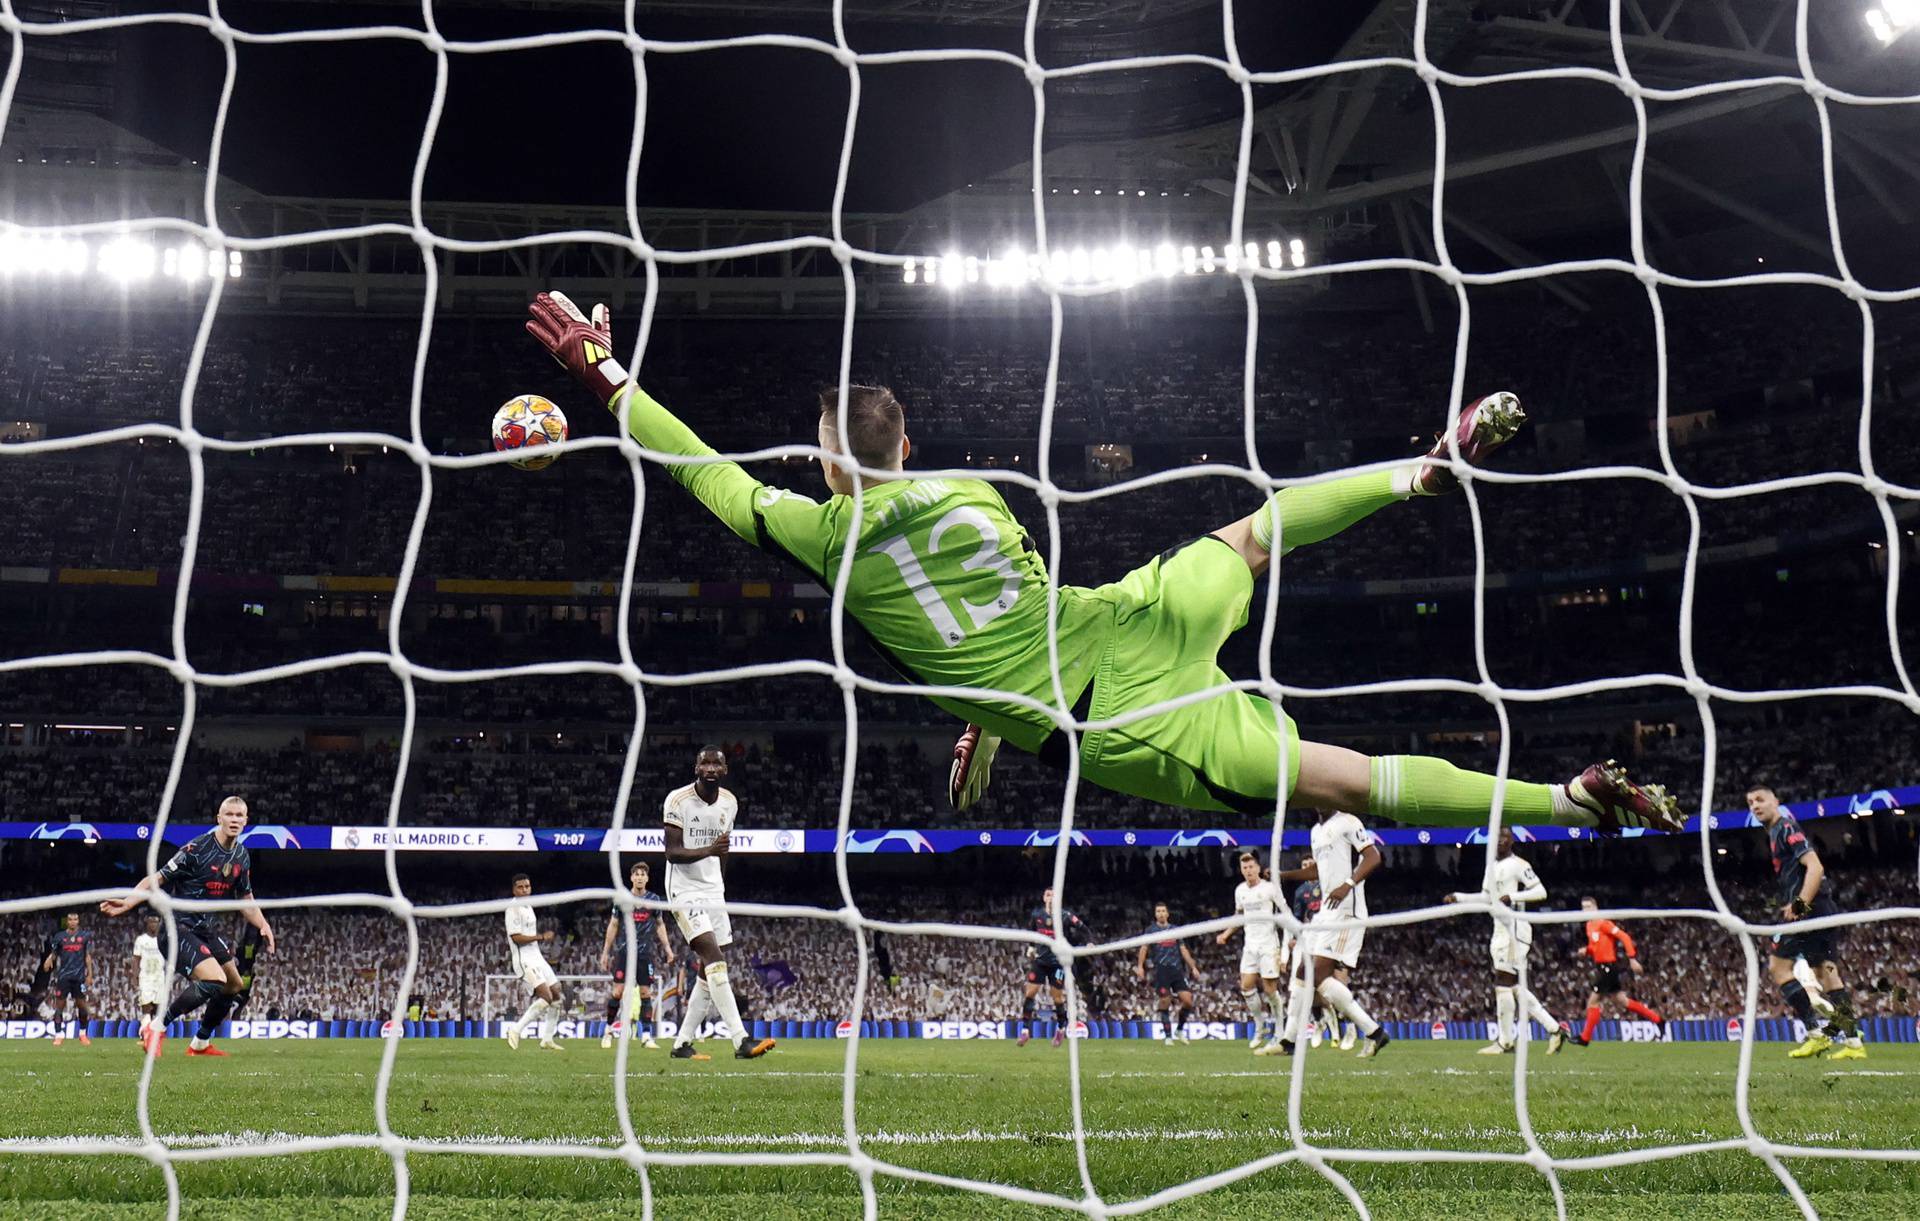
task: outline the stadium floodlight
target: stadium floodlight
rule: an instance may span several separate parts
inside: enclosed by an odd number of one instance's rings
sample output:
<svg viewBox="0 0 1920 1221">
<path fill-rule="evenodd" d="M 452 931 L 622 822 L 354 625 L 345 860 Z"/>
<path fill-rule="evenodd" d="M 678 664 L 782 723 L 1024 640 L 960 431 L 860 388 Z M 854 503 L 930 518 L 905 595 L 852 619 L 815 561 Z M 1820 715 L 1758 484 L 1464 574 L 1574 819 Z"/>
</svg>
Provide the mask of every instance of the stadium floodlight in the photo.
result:
<svg viewBox="0 0 1920 1221">
<path fill-rule="evenodd" d="M 128 237 L 121 237 L 100 246 L 95 259 L 95 268 L 98 273 L 124 284 L 150 279 L 156 270 L 157 256 L 151 243 L 143 239 Z"/>
<path fill-rule="evenodd" d="M 1280 268 L 1284 266 L 1284 253 L 1282 244 L 1278 239 L 1268 240 L 1267 247 L 1268 265 L 1273 268 Z"/>
<path fill-rule="evenodd" d="M 1306 263 L 1305 241 L 1297 237 L 1292 239 L 1289 244 L 1289 250 L 1293 266 L 1297 268 L 1304 267 Z"/>
<path fill-rule="evenodd" d="M 1195 274 L 1198 269 L 1198 252 L 1194 246 L 1184 246 L 1181 252 L 1181 257 L 1184 273 L 1190 275 Z"/>
<path fill-rule="evenodd" d="M 1882 45 L 1889 45 L 1920 23 L 1920 0 L 1880 0 L 1879 4 L 1867 10 L 1864 16 L 1868 27 Z"/>
<path fill-rule="evenodd" d="M 1069 276 L 1070 280 L 1083 281 L 1090 276 L 1090 255 L 1084 248 L 1075 248 L 1069 253 L 1068 260 Z"/>
<path fill-rule="evenodd" d="M 905 262 L 903 270 L 903 283 L 914 284 L 918 278 L 916 258 L 908 257 Z"/>
<path fill-rule="evenodd" d="M 964 270 L 966 283 L 979 283 L 981 276 L 980 260 L 975 256 L 967 256 L 964 260 Z"/>
<path fill-rule="evenodd" d="M 1179 269 L 1179 253 L 1170 243 L 1162 243 L 1155 252 L 1155 264 L 1160 275 L 1164 277 L 1172 277 Z"/>
<path fill-rule="evenodd" d="M 1200 247 L 1200 268 L 1202 272 L 1210 274 L 1216 270 L 1216 266 L 1214 249 L 1210 244 Z"/>
<path fill-rule="evenodd" d="M 227 273 L 229 278 L 236 279 L 240 278 L 242 273 L 242 257 L 240 251 L 229 251 L 227 258 Z"/>
</svg>

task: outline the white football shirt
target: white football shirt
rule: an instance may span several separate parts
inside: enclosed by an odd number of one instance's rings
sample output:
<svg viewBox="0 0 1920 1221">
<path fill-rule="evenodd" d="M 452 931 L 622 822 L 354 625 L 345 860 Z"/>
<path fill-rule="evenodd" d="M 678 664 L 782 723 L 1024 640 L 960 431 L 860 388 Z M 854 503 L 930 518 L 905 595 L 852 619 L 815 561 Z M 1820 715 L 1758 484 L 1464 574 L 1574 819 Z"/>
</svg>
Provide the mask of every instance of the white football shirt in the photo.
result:
<svg viewBox="0 0 1920 1221">
<path fill-rule="evenodd" d="M 157 938 L 142 932 L 135 939 L 133 950 L 140 963 L 139 970 L 141 982 L 146 983 L 164 979 L 165 974 L 165 955 L 160 949 Z"/>
<path fill-rule="evenodd" d="M 729 790 L 721 786 L 712 805 L 700 798 L 693 783 L 670 792 L 663 804 L 663 820 L 666 825 L 680 827 L 685 847 L 696 849 L 708 847 L 721 837 L 731 832 L 737 812 L 737 800 Z M 667 862 L 666 896 L 669 900 L 697 895 L 718 899 L 725 897 L 721 861 L 713 856 L 689 863 Z"/>
<path fill-rule="evenodd" d="M 538 942 L 521 945 L 513 941 L 513 934 L 537 935 L 538 931 L 535 909 L 530 905 L 515 905 L 504 910 L 505 925 L 509 940 L 511 967 L 518 974 L 530 962 L 545 960 Z"/>
<path fill-rule="evenodd" d="M 1354 814 L 1337 812 L 1315 824 L 1311 832 L 1311 852 L 1316 863 L 1322 894 L 1329 899 L 1323 901 L 1322 913 L 1329 913 L 1336 910 L 1329 900 L 1333 891 L 1352 878 L 1360 854 L 1373 843 L 1373 836 Z M 1363 883 L 1354 887 L 1346 902 L 1338 910 L 1342 914 L 1362 919 L 1368 914 Z"/>
<path fill-rule="evenodd" d="M 1278 887 L 1271 881 L 1264 880 L 1252 886 L 1243 881 L 1235 889 L 1235 908 L 1237 913 L 1248 918 L 1244 928 L 1246 950 L 1260 952 L 1278 949 L 1279 942 L 1278 926 L 1273 916 L 1284 902 Z"/>
<path fill-rule="evenodd" d="M 1456 894 L 1455 899 L 1486 898 L 1496 903 L 1503 897 L 1508 898 L 1513 911 L 1524 910 L 1529 903 L 1542 901 L 1547 897 L 1546 889 L 1529 863 L 1514 854 L 1494 861 L 1485 892 Z M 1511 927 L 1513 937 L 1520 943 L 1530 945 L 1533 938 L 1533 925 L 1516 921 Z"/>
</svg>

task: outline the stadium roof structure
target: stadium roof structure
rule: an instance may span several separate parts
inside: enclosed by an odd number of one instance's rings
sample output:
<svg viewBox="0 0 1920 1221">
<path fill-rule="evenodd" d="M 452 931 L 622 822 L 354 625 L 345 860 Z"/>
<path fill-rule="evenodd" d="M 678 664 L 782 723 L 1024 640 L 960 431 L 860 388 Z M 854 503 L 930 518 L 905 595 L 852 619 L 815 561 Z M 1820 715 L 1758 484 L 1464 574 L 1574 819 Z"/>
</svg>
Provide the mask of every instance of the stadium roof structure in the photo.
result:
<svg viewBox="0 0 1920 1221">
<path fill-rule="evenodd" d="M 1466 270 L 1493 271 L 1578 257 L 1627 254 L 1628 176 L 1637 128 L 1632 100 L 1605 80 L 1553 80 L 1442 88 L 1447 140 L 1446 221 L 1452 254 Z M 1430 260 L 1434 125 L 1425 84 L 1409 69 L 1386 68 L 1314 77 L 1254 91 L 1244 237 L 1304 239 L 1316 264 L 1386 255 Z M 1824 207 L 1819 113 L 1805 89 L 1785 83 L 1647 103 L 1646 226 L 1655 263 L 1682 274 L 1725 275 L 1764 261 L 1768 267 L 1833 272 Z M 1149 134 L 1125 118 L 1139 72 L 1105 72 L 1050 80 L 1044 200 L 1053 245 L 1225 241 L 1243 124 L 1238 92 L 1211 67 L 1160 68 L 1191 121 Z M 221 229 L 244 239 L 326 234 L 304 245 L 247 253 L 249 276 L 227 288 L 235 308 L 417 309 L 423 270 L 405 201 L 273 193 L 223 178 L 217 191 Z M 205 170 L 99 117 L 97 106 L 51 111 L 15 104 L 4 147 L 23 168 L 0 191 L 5 216 L 29 223 L 78 223 L 138 213 L 197 217 Z M 822 209 L 642 205 L 641 230 L 657 251 L 814 242 L 733 260 L 661 263 L 663 296 L 715 315 L 837 314 L 844 306 L 840 269 L 825 247 L 832 216 Z M 618 245 L 479 248 L 539 232 L 628 232 L 622 207 L 428 199 L 424 219 L 436 235 L 480 246 L 439 253 L 443 295 L 455 310 L 517 312 L 530 292 L 559 280 L 622 303 L 644 285 L 644 264 Z M 1793 0 L 1626 0 L 1620 46 L 1641 86 L 1683 88 L 1757 77 L 1800 79 Z M 1437 0 L 1429 6 L 1425 50 L 1446 71 L 1475 76 L 1546 66 L 1614 69 L 1607 5 L 1568 0 Z M 1875 243 L 1890 273 L 1912 283 L 1911 198 L 1920 182 L 1920 118 L 1911 106 L 1829 106 L 1840 207 L 1849 242 Z M 924 258 L 955 249 L 983 254 L 1032 242 L 1034 177 L 1028 161 L 983 165 L 974 180 L 900 207 L 846 212 L 848 240 L 884 255 Z M 1806 38 L 1812 68 L 1828 87 L 1881 96 L 1920 92 L 1920 60 L 1876 43 L 1853 4 L 1811 5 Z M 1087 27 L 1101 58 L 1152 51 L 1166 32 L 1218 21 L 1218 5 L 1187 0 L 1101 5 L 1089 0 L 1054 0 L 1043 8 L 1050 29 Z M 983 0 L 857 0 L 845 8 L 850 21 L 967 24 L 1017 35 L 1027 6 Z M 1262 303 L 1368 305 L 1414 292 L 1423 317 L 1433 317 L 1426 278 L 1410 272 L 1411 290 L 1397 276 L 1321 277 L 1261 287 Z M 1415 0 L 1380 0 L 1319 58 L 1331 63 L 1412 54 Z M 915 314 L 950 309 L 948 295 L 903 282 L 897 266 L 858 264 L 863 314 Z M 793 7 L 735 0 L 672 0 L 648 12 L 753 19 Z M 514 0 L 488 9 L 618 12 L 600 0 Z M 1239 308 L 1225 276 L 1214 293 L 1181 293 L 1180 306 Z M 1587 305 L 1587 289 L 1561 276 L 1539 285 L 1575 306 Z M 49 147 L 70 153 L 35 165 Z"/>
</svg>

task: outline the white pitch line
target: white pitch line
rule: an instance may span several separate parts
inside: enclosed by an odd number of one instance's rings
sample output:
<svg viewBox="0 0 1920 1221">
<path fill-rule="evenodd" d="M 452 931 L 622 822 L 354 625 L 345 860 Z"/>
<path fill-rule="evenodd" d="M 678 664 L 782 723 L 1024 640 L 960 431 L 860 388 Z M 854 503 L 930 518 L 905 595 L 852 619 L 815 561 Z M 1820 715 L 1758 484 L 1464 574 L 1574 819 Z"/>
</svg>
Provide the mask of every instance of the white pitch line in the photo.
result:
<svg viewBox="0 0 1920 1221">
<path fill-rule="evenodd" d="M 639 1135 L 641 1145 L 648 1149 L 845 1147 L 843 1132 L 784 1132 Z M 1074 1139 L 1070 1130 L 1036 1131 L 974 1128 L 954 1131 L 861 1131 L 861 1143 L 897 1147 L 1021 1143 L 1048 1140 L 1065 1143 Z M 1283 1147 L 1291 1141 L 1285 1127 L 1263 1126 L 1247 1128 L 1205 1128 L 1171 1129 L 1151 1127 L 1087 1128 L 1086 1139 L 1114 1143 L 1179 1141 L 1270 1140 Z M 1537 1136 L 1554 1142 L 1611 1146 L 1630 1141 L 1687 1142 L 1715 1139 L 1715 1134 L 1706 1130 L 1676 1131 L 1628 1126 L 1617 1129 L 1540 1131 Z M 165 1135 L 159 1139 L 172 1149 L 255 1147 L 310 1141 L 313 1135 L 245 1130 L 234 1133 Z M 1521 1139 L 1518 1129 L 1502 1125 L 1472 1125 L 1460 1128 L 1402 1125 L 1375 1135 L 1394 1140 L 1452 1141 L 1462 1139 L 1517 1142 Z M 25 1145 L 42 1152 L 55 1152 L 64 1144 L 95 1145 L 102 1143 L 124 1145 L 130 1152 L 145 1147 L 134 1137 L 68 1135 L 41 1139 L 0 1141 L 0 1152 L 16 1151 Z M 492 1134 L 401 1138 L 411 1145 L 492 1145 L 506 1148 L 529 1143 L 526 1139 Z M 619 1138 L 588 1135 L 550 1140 L 543 1143 L 616 1148 Z M 1318 1142 L 1348 1139 L 1355 1135 L 1350 1126 L 1305 1129 L 1309 1139 Z"/>
</svg>

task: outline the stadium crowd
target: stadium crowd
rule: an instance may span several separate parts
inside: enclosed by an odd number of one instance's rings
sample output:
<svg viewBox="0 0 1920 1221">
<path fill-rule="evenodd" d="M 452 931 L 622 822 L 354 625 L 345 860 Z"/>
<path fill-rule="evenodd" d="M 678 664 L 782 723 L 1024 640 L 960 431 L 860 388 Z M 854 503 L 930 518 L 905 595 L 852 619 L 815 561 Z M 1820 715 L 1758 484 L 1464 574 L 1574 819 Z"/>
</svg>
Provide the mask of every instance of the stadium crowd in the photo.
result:
<svg viewBox="0 0 1920 1221">
<path fill-rule="evenodd" d="M 386 1017 L 407 964 L 404 920 L 371 907 L 296 907 L 273 912 L 280 952 L 261 958 L 248 1016 L 370 1018 Z M 1022 944 L 969 936 L 885 935 L 868 994 L 867 1016 L 886 1019 L 992 1020 L 1017 1015 L 1027 955 Z M 1379 1016 L 1420 1022 L 1485 1017 L 1490 1003 L 1486 916 L 1444 914 L 1422 924 L 1371 930 L 1357 975 L 1356 993 Z M 1218 850 L 1109 851 L 1075 860 L 1066 898 L 1098 944 L 1144 933 L 1155 902 L 1168 901 L 1177 924 L 1232 915 L 1230 860 Z M 836 919 L 769 918 L 736 916 L 733 969 L 747 1011 L 762 1018 L 832 1019 L 850 1012 L 857 947 Z M 1746 963 L 1735 935 L 1696 915 L 1627 922 L 1647 969 L 1630 991 L 1671 1018 L 1722 1018 L 1742 1011 Z M 1588 894 L 1607 906 L 1657 906 L 1698 912 L 1714 906 L 1685 847 L 1651 849 L 1652 865 L 1619 844 L 1599 851 L 1523 846 L 1551 892 L 1538 911 L 1570 911 Z M 438 1016 L 474 1018 L 516 1003 L 499 916 L 429 917 L 419 919 L 420 950 L 410 999 Z M 857 880 L 855 898 L 868 917 L 1023 929 L 1044 884 L 1031 862 L 984 872 L 976 885 L 955 885 L 951 876 Z M 1853 823 L 1808 823 L 1835 871 L 1836 899 L 1847 912 L 1915 904 L 1911 853 L 1915 842 L 1906 828 L 1881 827 L 1877 856 L 1856 845 Z M 1882 920 L 1854 925 L 1844 941 L 1843 961 L 1866 1014 L 1910 1013 L 1907 995 L 1920 994 L 1920 921 Z M 1481 850 L 1388 850 L 1385 867 L 1367 889 L 1374 915 L 1433 905 L 1448 891 L 1476 889 Z M 1529 967 L 1534 989 L 1563 1021 L 1583 1011 L 1592 968 L 1583 958 L 1581 922 L 1539 925 Z M 1151 990 L 1135 979 L 1132 949 L 1089 956 L 1079 977 L 1082 1001 L 1092 1016 L 1140 1019 L 1157 1009 Z M 602 901 L 540 908 L 541 925 L 558 933 L 547 955 L 560 975 L 596 976 L 608 909 Z M 95 933 L 95 1013 L 131 1017 L 133 921 L 109 922 L 87 911 L 82 924 Z M 1205 934 L 1186 943 L 1201 968 L 1197 1019 L 1239 1021 L 1238 935 L 1224 947 Z M 1733 914 L 1757 922 L 1771 919 L 1764 853 L 1753 841 L 1715 867 Z M 0 916 L 6 976 L 21 995 L 34 973 L 33 953 L 53 924 L 55 912 Z M 790 875 L 769 893 L 736 884 L 735 900 L 840 905 L 829 882 L 796 885 Z M 439 883 L 411 887 L 408 898 L 422 905 L 497 897 Z M 605 984 L 570 982 L 571 1003 L 597 1018 Z M 1763 1017 L 1783 1013 L 1776 994 L 1764 988 L 1758 1004 Z M 67 885 L 97 885 L 100 879 L 75 876 Z"/>
<path fill-rule="evenodd" d="M 417 739 L 400 805 L 402 825 L 594 828 L 610 825 L 625 757 L 627 732 L 447 731 L 428 728 Z M 1920 743 L 1910 711 L 1888 700 L 1803 701 L 1717 716 L 1714 808 L 1732 807 L 1753 777 L 1774 776 L 1793 799 L 1825 798 L 1891 787 L 1920 778 Z M 201 822 L 227 793 L 250 795 L 258 822 L 361 826 L 386 822 L 400 762 L 397 729 L 363 749 L 308 749 L 300 729 L 291 728 L 278 748 L 196 746 L 187 753 L 172 819 Z M 812 734 L 773 734 L 749 724 L 719 725 L 696 740 L 669 720 L 648 735 L 636 766 L 628 823 L 651 825 L 660 795 L 686 781 L 693 746 L 710 738 L 727 749 L 743 827 L 832 827 L 839 822 L 843 759 L 840 736 L 825 725 Z M 869 724 L 857 752 L 852 815 L 853 827 L 1048 827 L 1056 824 L 1064 795 L 1063 777 L 1027 755 L 1003 753 L 986 800 L 961 815 L 947 804 L 945 739 Z M 170 743 L 128 747 L 121 735 L 80 732 L 51 747 L 0 747 L 0 821 L 31 823 L 147 822 L 156 815 L 172 758 Z M 1688 809 L 1698 809 L 1705 735 L 1696 716 L 1667 714 L 1626 722 L 1606 704 L 1555 717 L 1521 704 L 1513 709 L 1510 775 L 1561 779 L 1601 757 L 1618 757 L 1639 774 L 1666 784 Z M 1369 727 L 1333 738 L 1397 752 L 1415 739 L 1419 749 L 1487 770 L 1496 764 L 1499 737 L 1483 707 L 1477 720 L 1429 723 L 1427 728 Z M 1208 819 L 1082 785 L 1074 811 L 1078 827 L 1197 826 Z M 1243 826 L 1246 816 L 1217 815 L 1215 824 Z"/>
</svg>

